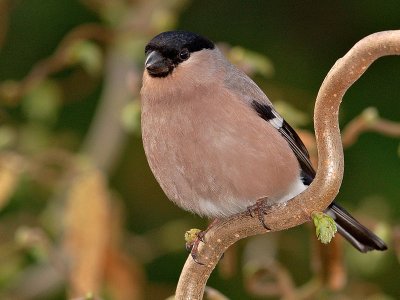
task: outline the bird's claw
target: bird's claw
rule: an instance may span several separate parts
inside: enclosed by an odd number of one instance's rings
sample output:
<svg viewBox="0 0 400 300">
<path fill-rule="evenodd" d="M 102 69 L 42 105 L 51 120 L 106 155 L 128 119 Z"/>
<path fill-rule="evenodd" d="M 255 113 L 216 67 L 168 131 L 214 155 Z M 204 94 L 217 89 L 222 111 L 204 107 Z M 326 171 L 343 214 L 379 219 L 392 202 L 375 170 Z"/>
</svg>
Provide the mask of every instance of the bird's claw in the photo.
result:
<svg viewBox="0 0 400 300">
<path fill-rule="evenodd" d="M 195 262 L 200 265 L 204 265 L 205 264 L 200 261 L 199 262 L 198 251 L 198 250 L 200 242 L 205 243 L 205 241 L 204 237 L 206 234 L 206 232 L 204 231 L 199 231 L 194 239 L 190 241 L 186 241 L 186 246 L 185 244 L 186 250 L 190 252 L 190 254 Z"/>
<path fill-rule="evenodd" d="M 200 265 L 204 265 L 204 263 L 200 262 L 198 258 L 198 249 L 200 242 L 205 243 L 206 243 L 205 235 L 206 235 L 209 230 L 219 222 L 219 220 L 218 219 L 214 219 L 209 225 L 206 230 L 192 229 L 186 232 L 185 237 L 186 243 L 186 247 L 187 251 L 189 251 L 193 259 L 196 263 Z"/>
<path fill-rule="evenodd" d="M 247 210 L 250 216 L 253 217 L 257 216 L 259 220 L 263 227 L 267 230 L 271 230 L 271 228 L 266 225 L 264 215 L 269 211 L 270 207 L 267 203 L 267 198 L 262 198 L 258 200 L 257 201 L 255 204 L 248 207 Z"/>
<path fill-rule="evenodd" d="M 198 260 L 198 254 L 196 250 L 196 253 L 193 253 L 191 250 L 191 255 L 193 260 L 198 264 L 200 265 L 204 265 L 204 263 L 202 263 L 202 262 Z"/>
</svg>

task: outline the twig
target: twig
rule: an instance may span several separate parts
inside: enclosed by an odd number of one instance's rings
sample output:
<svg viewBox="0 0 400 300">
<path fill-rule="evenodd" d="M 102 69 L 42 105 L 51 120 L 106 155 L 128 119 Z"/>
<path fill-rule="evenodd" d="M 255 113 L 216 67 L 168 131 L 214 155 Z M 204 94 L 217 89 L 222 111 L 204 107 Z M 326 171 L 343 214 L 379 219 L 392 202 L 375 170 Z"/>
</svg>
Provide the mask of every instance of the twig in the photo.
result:
<svg viewBox="0 0 400 300">
<path fill-rule="evenodd" d="M 26 77 L 19 82 L 17 90 L 13 94 L 13 103 L 17 103 L 27 92 L 39 82 L 51 74 L 56 73 L 64 69 L 67 63 L 67 53 L 70 45 L 71 45 L 76 41 L 85 39 L 89 39 L 105 43 L 110 43 L 112 39 L 111 32 L 106 28 L 96 24 L 84 24 L 75 28 L 65 36 L 56 50 L 51 56 L 42 60 L 35 64 Z"/>
<path fill-rule="evenodd" d="M 111 33 L 106 28 L 96 24 L 84 24 L 77 27 L 67 34 L 61 42 L 56 51 L 52 56 L 37 63 L 31 71 L 21 83 L 21 87 L 20 96 L 27 92 L 34 85 L 42 80 L 50 74 L 56 73 L 64 68 L 66 63 L 66 52 L 68 51 L 68 47 L 75 41 L 83 39 L 90 39 L 106 43 L 111 42 Z"/>
<path fill-rule="evenodd" d="M 343 249 L 343 238 L 336 235 L 329 245 L 325 245 L 321 243 L 314 238 L 313 243 L 314 253 L 316 258 L 314 262 L 314 267 L 316 275 L 324 285 L 328 287 L 330 290 L 337 291 L 342 289 L 345 285 L 347 280 L 347 276 L 343 261 L 344 261 L 343 256 L 344 256 Z"/>
<path fill-rule="evenodd" d="M 379 117 L 377 110 L 371 107 L 366 109 L 358 116 L 351 121 L 347 125 L 344 129 L 342 135 L 343 147 L 346 148 L 350 146 L 355 143 L 360 135 L 364 132 L 371 131 L 383 134 L 384 135 L 394 137 L 400 137 L 400 123 L 395 122 L 383 119 L 384 118 Z"/>
<path fill-rule="evenodd" d="M 276 261 L 272 261 L 267 264 L 259 266 L 259 269 L 246 279 L 246 289 L 252 294 L 260 297 L 265 296 L 277 296 L 283 299 L 289 300 L 290 299 L 298 299 L 296 296 L 296 288 L 293 281 L 291 276 L 287 269 Z"/>
<path fill-rule="evenodd" d="M 131 85 L 137 88 L 139 79 L 137 69 L 133 60 L 128 57 L 121 55 L 120 51 L 115 47 L 110 47 L 106 59 L 106 68 L 103 91 L 94 117 L 93 118 L 89 131 L 83 143 L 81 152 L 85 154 L 102 170 L 108 172 L 113 168 L 118 157 L 126 142 L 126 134 L 120 124 L 120 115 L 123 108 L 131 99 L 131 94 L 126 83 L 127 74 L 131 71 L 130 81 Z M 107 137 L 107 143 L 104 143 L 104 137 Z"/>
<path fill-rule="evenodd" d="M 301 224 L 310 220 L 310 216 L 313 211 L 323 211 L 330 204 L 337 194 L 343 178 L 343 151 L 338 122 L 339 107 L 345 92 L 366 70 L 375 60 L 382 56 L 389 55 L 400 55 L 400 30 L 380 32 L 370 35 L 360 41 L 342 58 L 337 61 L 326 77 L 319 91 L 316 102 L 314 116 L 319 162 L 316 178 L 307 190 L 284 205 L 273 207 L 266 217 L 271 231 L 277 231 L 287 229 Z M 201 244 L 199 248 L 199 255 L 205 264 L 200 266 L 189 256 L 184 266 L 177 286 L 176 299 L 202 299 L 205 285 L 210 275 L 224 251 L 234 243 L 243 238 L 267 232 L 259 223 L 257 218 L 253 218 L 244 212 L 227 218 L 208 231 L 205 244 Z"/>
</svg>

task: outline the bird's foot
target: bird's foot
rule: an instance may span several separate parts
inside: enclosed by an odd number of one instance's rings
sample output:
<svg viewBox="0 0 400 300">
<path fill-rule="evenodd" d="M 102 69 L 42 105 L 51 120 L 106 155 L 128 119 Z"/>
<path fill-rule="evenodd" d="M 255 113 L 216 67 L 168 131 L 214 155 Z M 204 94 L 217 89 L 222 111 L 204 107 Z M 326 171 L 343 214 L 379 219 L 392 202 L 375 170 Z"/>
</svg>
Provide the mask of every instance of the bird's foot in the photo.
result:
<svg viewBox="0 0 400 300">
<path fill-rule="evenodd" d="M 270 230 L 272 229 L 266 225 L 264 215 L 270 210 L 271 206 L 267 203 L 268 197 L 263 197 L 265 198 L 258 199 L 256 203 L 255 204 L 248 207 L 247 206 L 247 210 L 250 216 L 253 217 L 257 216 L 260 222 L 265 229 Z"/>
<path fill-rule="evenodd" d="M 200 261 L 199 262 L 199 257 L 198 248 L 200 244 L 200 242 L 205 243 L 205 236 L 208 231 L 217 223 L 218 219 L 214 219 L 204 231 L 202 231 L 198 229 L 192 229 L 186 232 L 185 237 L 186 243 L 185 248 L 186 246 L 187 251 L 189 251 L 193 259 L 197 264 L 203 265 L 205 264 Z"/>
<path fill-rule="evenodd" d="M 197 264 L 204 265 L 203 263 L 199 261 L 198 256 L 198 249 L 200 242 L 205 242 L 204 238 L 206 233 L 205 231 L 198 231 L 198 232 L 193 234 L 195 235 L 192 240 L 186 240 L 186 244 L 185 246 L 187 250 L 188 251 L 189 251 L 193 259 Z"/>
</svg>

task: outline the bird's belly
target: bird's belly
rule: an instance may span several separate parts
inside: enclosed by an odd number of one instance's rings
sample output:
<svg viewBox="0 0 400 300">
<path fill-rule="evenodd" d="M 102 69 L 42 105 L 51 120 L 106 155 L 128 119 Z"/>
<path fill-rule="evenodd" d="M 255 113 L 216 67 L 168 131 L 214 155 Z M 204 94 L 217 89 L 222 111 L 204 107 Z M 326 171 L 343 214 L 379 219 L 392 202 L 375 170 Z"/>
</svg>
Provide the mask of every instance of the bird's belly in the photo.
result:
<svg viewBox="0 0 400 300">
<path fill-rule="evenodd" d="M 288 195 L 298 194 L 302 187 L 299 183 L 300 168 L 297 160 L 289 146 L 277 130 L 258 116 L 251 108 L 233 101 L 223 105 L 218 102 L 221 97 L 216 97 L 205 104 L 203 96 L 175 107 L 161 106 L 162 102 L 150 107 L 142 106 L 142 135 L 144 147 L 150 167 L 161 187 L 171 200 L 184 209 L 209 217 L 217 217 L 228 216 L 244 210 L 261 198 L 267 197 L 271 201 L 287 200 Z"/>
<path fill-rule="evenodd" d="M 174 122 L 168 125 L 158 126 L 158 132 L 147 132 L 145 122 L 142 126 L 144 147 L 150 167 L 168 198 L 184 209 L 209 217 L 222 217 L 241 212 L 261 198 L 267 197 L 272 201 L 287 200 L 287 195 L 293 194 L 289 199 L 300 192 L 305 188 L 299 180 L 299 174 L 291 172 L 291 164 L 298 164 L 294 156 L 285 156 L 284 152 L 269 143 L 264 136 L 254 137 L 244 137 L 233 130 L 221 130 L 221 128 L 213 128 L 208 124 L 197 124 L 196 128 L 183 127 Z"/>
</svg>

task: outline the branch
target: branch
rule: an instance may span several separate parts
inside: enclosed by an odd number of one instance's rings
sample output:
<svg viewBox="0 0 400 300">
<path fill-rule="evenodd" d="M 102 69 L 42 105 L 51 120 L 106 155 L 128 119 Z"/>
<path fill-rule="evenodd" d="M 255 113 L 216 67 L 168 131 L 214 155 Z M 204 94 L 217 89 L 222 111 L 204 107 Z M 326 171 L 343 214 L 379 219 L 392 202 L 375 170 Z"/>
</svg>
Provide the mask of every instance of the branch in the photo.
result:
<svg viewBox="0 0 400 300">
<path fill-rule="evenodd" d="M 377 110 L 373 106 L 365 109 L 362 113 L 351 121 L 344 129 L 342 135 L 342 139 L 343 147 L 346 148 L 354 144 L 363 132 L 372 131 L 388 136 L 395 137 L 400 137 L 400 123 L 394 122 L 384 119 L 380 117 Z"/>
<path fill-rule="evenodd" d="M 65 36 L 56 50 L 51 56 L 36 63 L 27 75 L 27 76 L 17 83 L 10 93 L 8 101 L 15 104 L 19 102 L 23 96 L 39 82 L 40 82 L 50 75 L 58 72 L 64 69 L 68 63 L 67 55 L 70 46 L 75 42 L 79 40 L 89 39 L 107 44 L 112 42 L 112 37 L 111 32 L 106 28 L 96 24 L 89 24 L 91 23 L 81 25 L 75 28 Z"/>
<path fill-rule="evenodd" d="M 273 207 L 266 216 L 271 231 L 278 231 L 297 226 L 310 220 L 310 216 L 313 211 L 323 211 L 333 201 L 339 190 L 343 176 L 343 151 L 338 121 L 339 106 L 346 91 L 366 70 L 374 61 L 380 57 L 388 55 L 400 55 L 400 30 L 375 33 L 359 41 L 343 58 L 337 61 L 324 80 L 317 96 L 314 115 L 314 121 L 319 161 L 317 174 L 314 181 L 307 190 L 283 205 Z M 206 243 L 201 243 L 199 250 L 199 256 L 204 265 L 200 265 L 194 262 L 190 255 L 186 261 L 179 280 L 176 293 L 176 299 L 202 299 L 205 285 L 210 275 L 224 251 L 234 243 L 243 238 L 267 232 L 261 225 L 257 218 L 253 218 L 246 213 L 241 213 L 222 220 L 207 232 Z"/>
</svg>

